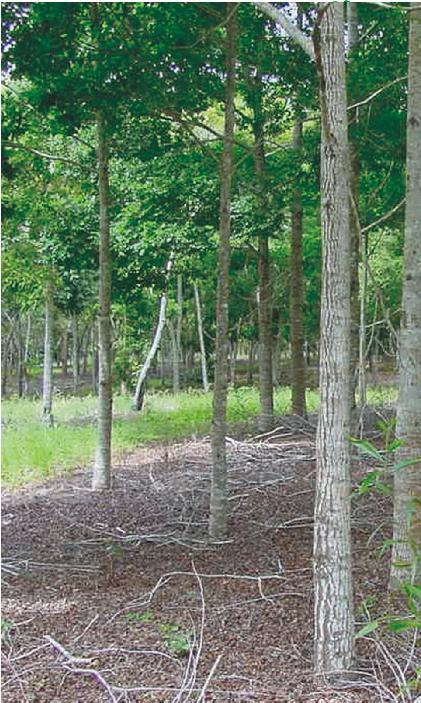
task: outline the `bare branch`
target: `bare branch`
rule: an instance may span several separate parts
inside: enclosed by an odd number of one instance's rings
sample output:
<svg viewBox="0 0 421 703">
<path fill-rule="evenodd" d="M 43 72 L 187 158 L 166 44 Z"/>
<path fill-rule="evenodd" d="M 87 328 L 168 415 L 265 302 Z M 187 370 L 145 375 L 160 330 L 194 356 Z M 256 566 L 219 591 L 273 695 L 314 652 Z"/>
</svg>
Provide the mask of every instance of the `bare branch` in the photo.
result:
<svg viewBox="0 0 421 703">
<path fill-rule="evenodd" d="M 253 5 L 259 9 L 279 25 L 298 44 L 313 61 L 315 60 L 315 54 L 313 45 L 310 39 L 293 23 L 289 19 L 284 13 L 278 10 L 269 3 L 267 2 L 253 2 Z"/>
<path fill-rule="evenodd" d="M 358 107 L 362 106 L 368 103 L 380 94 L 386 90 L 390 87 L 400 82 L 407 80 L 407 75 L 395 79 L 387 83 L 383 86 L 375 91 L 366 98 L 362 100 L 347 107 L 347 110 L 351 110 Z"/>
<path fill-rule="evenodd" d="M 83 166 L 79 163 L 73 160 L 64 157 L 43 152 L 33 148 L 27 146 L 17 142 L 10 141 L 6 141 L 3 146 L 16 149 L 22 149 L 38 157 L 46 159 L 52 161 L 58 161 L 78 168 L 83 169 Z"/>
<path fill-rule="evenodd" d="M 390 210 L 382 216 L 375 221 L 366 226 L 361 228 L 361 232 L 365 233 L 367 231 L 376 227 L 383 222 L 388 219 L 398 210 L 404 205 L 406 199 L 404 198 L 399 202 Z"/>
</svg>

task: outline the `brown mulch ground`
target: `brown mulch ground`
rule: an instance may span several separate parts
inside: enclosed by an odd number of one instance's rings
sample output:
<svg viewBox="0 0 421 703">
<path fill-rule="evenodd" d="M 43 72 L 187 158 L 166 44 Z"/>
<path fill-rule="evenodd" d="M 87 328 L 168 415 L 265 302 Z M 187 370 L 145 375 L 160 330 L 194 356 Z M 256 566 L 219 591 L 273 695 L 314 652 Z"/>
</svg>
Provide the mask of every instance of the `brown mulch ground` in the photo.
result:
<svg viewBox="0 0 421 703">
<path fill-rule="evenodd" d="M 3 702 L 96 703 L 112 701 L 148 702 L 244 701 L 286 703 L 325 703 L 381 701 L 376 692 L 354 686 L 336 692 L 314 682 L 311 676 L 312 638 L 312 597 L 311 568 L 313 493 L 315 473 L 314 433 L 285 425 L 264 441 L 229 441 L 230 537 L 224 544 L 210 545 L 206 539 L 210 474 L 210 445 L 208 439 L 141 448 L 115 466 L 113 491 L 104 495 L 89 492 L 90 470 L 81 470 L 38 486 L 3 495 Z M 357 618 L 362 599 L 383 594 L 387 585 L 386 562 L 376 557 L 376 549 L 388 535 L 389 501 L 371 497 L 355 502 L 353 520 L 355 567 L 355 594 Z M 366 652 L 361 645 L 359 666 L 366 665 Z M 362 466 L 356 461 L 355 478 L 361 475 Z"/>
</svg>

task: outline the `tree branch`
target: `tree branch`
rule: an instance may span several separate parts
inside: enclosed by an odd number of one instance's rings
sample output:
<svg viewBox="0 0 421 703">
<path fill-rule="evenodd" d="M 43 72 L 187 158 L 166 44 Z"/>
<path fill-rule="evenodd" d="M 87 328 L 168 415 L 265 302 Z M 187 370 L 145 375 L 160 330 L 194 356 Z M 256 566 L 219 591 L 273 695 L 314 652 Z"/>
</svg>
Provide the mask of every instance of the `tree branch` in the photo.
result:
<svg viewBox="0 0 421 703">
<path fill-rule="evenodd" d="M 253 5 L 259 9 L 277 24 L 295 41 L 296 41 L 313 62 L 315 60 L 315 54 L 312 42 L 284 13 L 278 10 L 269 3 L 267 2 L 259 2 L 253 1 Z"/>
<path fill-rule="evenodd" d="M 22 149 L 38 157 L 46 159 L 52 161 L 58 161 L 78 168 L 83 169 L 81 164 L 68 158 L 39 151 L 39 150 L 29 147 L 18 142 L 6 141 L 3 146 L 16 149 Z"/>
<path fill-rule="evenodd" d="M 371 94 L 363 100 L 353 104 L 347 107 L 347 110 L 351 110 L 358 107 L 362 106 L 366 104 L 372 100 L 385 90 L 397 83 L 403 81 L 407 79 L 407 75 L 400 77 L 395 79 L 387 83 L 383 86 Z"/>
<path fill-rule="evenodd" d="M 401 199 L 394 207 L 382 216 L 372 223 L 361 228 L 361 230 L 363 233 L 377 226 L 389 218 L 399 209 L 404 205 L 406 198 Z"/>
</svg>

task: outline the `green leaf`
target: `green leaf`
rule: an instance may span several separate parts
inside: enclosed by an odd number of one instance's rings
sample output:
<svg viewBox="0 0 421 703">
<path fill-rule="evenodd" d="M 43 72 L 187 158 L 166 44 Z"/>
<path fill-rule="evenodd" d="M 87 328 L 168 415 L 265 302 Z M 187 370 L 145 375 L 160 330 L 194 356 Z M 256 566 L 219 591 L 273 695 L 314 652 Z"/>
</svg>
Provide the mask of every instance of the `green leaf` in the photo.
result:
<svg viewBox="0 0 421 703">
<path fill-rule="evenodd" d="M 402 461 L 393 466 L 393 470 L 398 471 L 410 466 L 414 465 L 420 462 L 421 462 L 421 457 L 417 457 L 419 458 L 402 460 Z"/>
<path fill-rule="evenodd" d="M 367 623 L 356 633 L 355 638 L 356 639 L 363 637 L 372 632 L 379 627 L 380 622 L 377 620 L 373 621 L 371 621 Z"/>
<path fill-rule="evenodd" d="M 374 458 L 381 463 L 384 464 L 385 462 L 384 458 L 377 448 L 373 444 L 367 440 L 362 440 L 351 437 L 350 438 L 351 443 L 358 448 L 361 452 L 370 456 Z"/>
<path fill-rule="evenodd" d="M 391 631 L 398 632 L 419 627 L 419 623 L 415 620 L 405 619 L 399 620 L 393 620 L 388 623 L 388 626 Z"/>
</svg>

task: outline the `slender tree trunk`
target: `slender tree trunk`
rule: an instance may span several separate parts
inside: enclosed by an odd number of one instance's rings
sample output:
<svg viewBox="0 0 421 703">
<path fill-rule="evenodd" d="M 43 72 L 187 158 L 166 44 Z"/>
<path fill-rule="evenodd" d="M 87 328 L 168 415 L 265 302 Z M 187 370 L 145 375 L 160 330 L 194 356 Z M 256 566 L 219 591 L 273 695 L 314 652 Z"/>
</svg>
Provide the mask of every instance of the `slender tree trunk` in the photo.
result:
<svg viewBox="0 0 421 703">
<path fill-rule="evenodd" d="M 30 346 L 32 325 L 32 318 L 31 313 L 28 312 L 27 319 L 24 348 L 23 351 L 23 395 L 27 397 L 29 389 L 29 384 L 28 367 Z"/>
<path fill-rule="evenodd" d="M 63 332 L 61 352 L 62 364 L 62 377 L 66 379 L 68 372 L 68 324 L 66 319 L 66 324 Z"/>
<path fill-rule="evenodd" d="M 73 391 L 76 395 L 78 389 L 79 379 L 79 349 L 78 328 L 78 324 L 77 317 L 76 313 L 72 313 L 71 321 L 72 341 L 72 362 L 73 384 Z"/>
<path fill-rule="evenodd" d="M 399 450 L 399 458 L 403 460 L 421 457 L 421 235 L 421 14 L 421 3 L 411 3 L 409 40 L 408 101 L 407 124 L 407 173 L 402 311 L 399 349 L 400 353 L 400 379 L 396 433 L 405 442 Z M 419 581 L 421 576 L 421 463 L 394 472 L 394 523 L 392 561 L 390 582 L 393 588 L 401 580 Z"/>
<path fill-rule="evenodd" d="M 48 427 L 52 427 L 54 423 L 52 408 L 53 394 L 53 330 L 54 316 L 53 293 L 53 286 L 51 282 L 47 282 L 45 292 L 45 317 L 44 340 L 43 386 L 42 422 Z"/>
<path fill-rule="evenodd" d="M 248 367 L 247 382 L 249 386 L 253 385 L 253 377 L 255 357 L 255 345 L 253 341 L 251 341 L 250 344 L 249 348 L 248 363 Z"/>
<path fill-rule="evenodd" d="M 302 248 L 303 226 L 303 210 L 301 192 L 301 188 L 298 186 L 293 189 L 292 200 L 291 258 L 290 263 L 291 278 L 290 289 L 290 314 L 291 336 L 291 378 L 292 412 L 302 417 L 306 417 L 306 376 L 304 354 L 303 303 L 303 271 Z M 293 142 L 293 147 L 297 160 L 302 150 L 302 120 L 298 115 L 294 121 Z"/>
<path fill-rule="evenodd" d="M 209 386 L 207 370 L 207 366 L 205 344 L 204 339 L 201 306 L 199 290 L 197 285 L 194 281 L 193 285 L 196 309 L 198 332 L 200 351 L 201 364 L 202 382 L 204 391 L 207 392 L 209 391 Z"/>
<path fill-rule="evenodd" d="M 179 350 L 177 342 L 177 333 L 171 320 L 167 320 L 167 326 L 170 334 L 171 346 L 172 367 L 173 375 L 173 394 L 179 393 L 180 389 L 179 368 Z"/>
<path fill-rule="evenodd" d="M 98 396 L 98 433 L 96 455 L 92 483 L 92 489 L 97 490 L 111 489 L 111 446 L 112 424 L 112 381 L 111 358 L 111 262 L 110 239 L 109 204 L 109 150 L 105 118 L 102 110 L 97 111 L 97 148 L 99 175 L 100 244 L 99 249 L 99 371 Z"/>
<path fill-rule="evenodd" d="M 230 345 L 230 362 L 229 366 L 230 366 L 229 380 L 230 384 L 235 385 L 236 370 L 236 366 L 238 347 L 237 342 L 233 341 Z"/>
<path fill-rule="evenodd" d="M 7 336 L 4 343 L 2 345 L 2 374 L 1 389 L 2 397 L 4 397 L 7 391 L 7 384 L 9 368 L 9 356 L 11 344 L 12 342 L 13 332 L 10 332 Z"/>
<path fill-rule="evenodd" d="M 160 298 L 160 307 L 158 323 L 153 340 L 152 344 L 144 363 L 139 373 L 139 374 L 133 399 L 133 406 L 135 410 L 140 411 L 142 407 L 145 389 L 145 384 L 149 370 L 154 360 L 159 347 L 166 320 L 166 314 L 167 298 L 165 294 Z"/>
<path fill-rule="evenodd" d="M 177 314 L 176 335 L 176 339 L 178 354 L 178 363 L 179 367 L 178 372 L 179 377 L 178 386 L 178 390 L 180 390 L 181 383 L 180 378 L 180 363 L 182 360 L 182 333 L 183 311 L 183 288 L 182 277 L 180 273 L 177 277 Z"/>
<path fill-rule="evenodd" d="M 254 88 L 253 115 L 254 146 L 253 151 L 258 207 L 261 219 L 261 229 L 259 233 L 258 256 L 258 279 L 259 283 L 258 310 L 259 344 L 258 351 L 259 357 L 259 379 L 260 413 L 258 420 L 259 429 L 263 432 L 269 430 L 273 421 L 273 384 L 272 361 L 272 296 L 270 275 L 269 234 L 265 222 L 268 207 L 265 178 L 264 124 L 263 111 L 262 77 L 258 67 L 256 82 Z"/>
<path fill-rule="evenodd" d="M 228 367 L 228 321 L 231 209 L 231 187 L 233 164 L 233 145 L 235 121 L 234 99 L 235 95 L 235 70 L 237 31 L 237 4 L 226 3 L 227 12 L 226 31 L 226 73 L 225 96 L 225 120 L 221 178 L 218 260 L 218 278 L 216 312 L 216 330 L 213 408 L 212 457 L 212 471 L 209 533 L 214 540 L 223 539 L 227 532 L 227 509 L 228 505 L 227 486 L 226 435 L 227 383 Z"/>
<path fill-rule="evenodd" d="M 92 338 L 91 343 L 92 341 L 92 391 L 93 395 L 96 395 L 98 391 L 97 382 L 98 375 L 97 370 L 98 363 L 97 354 L 97 335 L 96 324 L 94 321 L 92 328 Z"/>
<path fill-rule="evenodd" d="M 320 93 L 322 128 L 321 163 L 322 273 L 320 364 L 320 410 L 317 437 L 317 466 L 314 538 L 315 655 L 315 672 L 334 677 L 350 670 L 353 658 L 353 622 L 350 511 L 350 463 L 348 439 L 350 422 L 349 385 L 350 351 L 350 270 L 349 159 L 347 129 L 343 7 L 342 3 L 318 4 L 318 20 L 321 29 L 315 33 L 315 50 L 320 79 Z"/>
<path fill-rule="evenodd" d="M 22 321 L 21 316 L 22 315 L 18 314 L 16 322 L 16 332 L 15 336 L 16 356 L 16 364 L 17 388 L 18 398 L 22 398 L 23 394 L 24 382 L 24 369 L 23 354 L 22 331 Z"/>
</svg>

